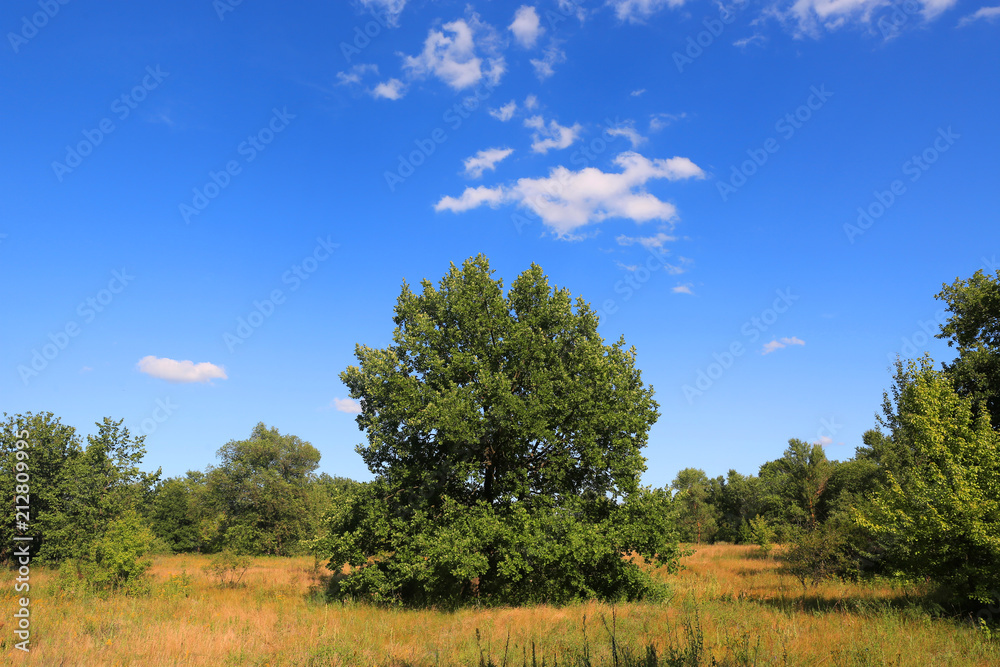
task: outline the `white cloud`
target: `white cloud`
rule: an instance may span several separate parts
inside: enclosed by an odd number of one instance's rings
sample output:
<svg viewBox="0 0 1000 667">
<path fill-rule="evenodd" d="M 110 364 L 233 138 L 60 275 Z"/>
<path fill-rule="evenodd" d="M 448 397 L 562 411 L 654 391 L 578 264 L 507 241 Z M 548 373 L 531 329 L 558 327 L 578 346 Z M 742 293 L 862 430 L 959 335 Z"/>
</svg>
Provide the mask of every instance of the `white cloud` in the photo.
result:
<svg viewBox="0 0 1000 667">
<path fill-rule="evenodd" d="M 179 361 L 167 358 L 160 358 L 150 355 L 143 358 L 137 363 L 137 367 L 140 372 L 171 382 L 179 383 L 208 382 L 213 379 L 228 379 L 223 368 L 208 362 L 203 362 L 196 364 L 189 360 Z"/>
<path fill-rule="evenodd" d="M 534 6 L 523 5 L 515 12 L 515 17 L 509 28 L 519 43 L 525 48 L 533 48 L 538 39 L 545 30 L 540 24 L 540 19 Z"/>
<path fill-rule="evenodd" d="M 511 119 L 516 111 L 517 107 L 516 101 L 513 100 L 503 105 L 497 109 L 489 109 L 489 114 L 493 117 L 503 122 L 505 122 Z"/>
<path fill-rule="evenodd" d="M 388 25 L 393 26 L 398 25 L 398 18 L 402 11 L 405 5 L 407 0 L 361 0 L 361 3 L 368 8 L 373 8 L 383 14 Z"/>
<path fill-rule="evenodd" d="M 999 17 L 1000 17 L 1000 6 L 988 7 L 984 6 L 972 14 L 964 17 L 958 22 L 958 27 L 963 27 L 981 19 L 991 22 Z"/>
<path fill-rule="evenodd" d="M 524 104 L 525 109 L 532 110 L 538 107 L 537 97 L 533 94 L 529 94 L 525 99 Z"/>
<path fill-rule="evenodd" d="M 459 198 L 444 196 L 435 206 L 435 211 L 439 212 L 447 210 L 455 213 L 459 213 L 479 207 L 483 204 L 487 204 L 494 208 L 504 201 L 504 192 L 501 187 L 491 188 L 484 186 L 473 188 L 467 188 Z"/>
<path fill-rule="evenodd" d="M 566 61 L 566 54 L 554 42 L 546 48 L 543 59 L 531 59 L 530 62 L 534 68 L 537 76 L 541 81 L 554 75 L 554 66 Z"/>
<path fill-rule="evenodd" d="M 637 147 L 647 140 L 647 139 L 638 133 L 634 127 L 634 123 L 629 121 L 616 127 L 608 128 L 604 131 L 610 136 L 623 136 L 628 139 L 633 149 Z"/>
<path fill-rule="evenodd" d="M 756 33 L 751 36 L 733 41 L 733 45 L 739 48 L 744 48 L 751 44 L 759 43 L 762 44 L 767 41 L 763 35 Z"/>
<path fill-rule="evenodd" d="M 619 245 L 628 246 L 638 243 L 646 248 L 661 248 L 667 242 L 675 241 L 676 237 L 670 235 L 664 232 L 659 232 L 653 236 L 639 237 L 630 237 L 626 235 L 619 235 L 616 239 Z"/>
<path fill-rule="evenodd" d="M 635 23 L 642 22 L 653 14 L 668 6 L 673 7 L 678 7 L 684 4 L 684 0 L 608 0 L 607 4 L 614 8 L 616 16 L 621 20 Z"/>
<path fill-rule="evenodd" d="M 498 84 L 506 68 L 504 60 L 496 48 L 496 36 L 491 28 L 474 16 L 468 21 L 461 19 L 442 25 L 443 31 L 430 30 L 424 44 L 424 50 L 418 56 L 404 56 L 403 67 L 411 76 L 418 78 L 432 74 L 454 89 L 461 90 L 475 85 L 485 78 L 492 85 Z M 477 52 L 477 38 L 488 56 L 486 65 Z"/>
<path fill-rule="evenodd" d="M 485 204 L 496 207 L 503 203 L 514 204 L 533 212 L 560 238 L 571 238 L 576 230 L 584 226 L 610 218 L 629 219 L 640 223 L 655 220 L 670 222 L 676 218 L 676 207 L 644 191 L 645 184 L 652 179 L 678 180 L 704 177 L 704 172 L 687 158 L 679 157 L 652 160 L 633 152 L 625 152 L 615 157 L 614 164 L 623 170 L 619 173 L 607 173 L 591 166 L 575 172 L 561 166 L 551 169 L 548 178 L 522 178 L 507 186 L 467 188 L 459 198 L 444 196 L 434 208 L 438 211 L 463 212 Z"/>
<path fill-rule="evenodd" d="M 534 152 L 545 154 L 551 149 L 563 149 L 575 142 L 582 130 L 582 126 L 577 123 L 570 127 L 561 126 L 554 119 L 546 125 L 542 115 L 536 115 L 525 119 L 524 126 L 535 130 L 532 136 L 532 148 Z"/>
<path fill-rule="evenodd" d="M 672 293 L 678 293 L 692 295 L 693 293 L 691 287 L 693 286 L 689 283 L 679 285 L 672 288 Z"/>
<path fill-rule="evenodd" d="M 686 113 L 677 114 L 655 113 L 650 116 L 649 127 L 649 132 L 657 132 L 667 127 L 674 122 L 682 119 L 686 117 Z"/>
<path fill-rule="evenodd" d="M 496 164 L 512 154 L 515 150 L 508 148 L 492 148 L 478 151 L 475 156 L 464 159 L 464 170 L 466 175 L 472 178 L 480 178 L 484 171 L 495 169 Z"/>
<path fill-rule="evenodd" d="M 828 436 L 819 436 L 817 440 L 812 443 L 817 444 L 823 446 L 829 446 L 834 442 L 832 437 Z"/>
<path fill-rule="evenodd" d="M 348 398 L 334 398 L 326 409 L 334 409 L 340 412 L 351 414 L 360 414 L 362 411 L 360 403 L 354 399 Z"/>
<path fill-rule="evenodd" d="M 780 18 L 794 22 L 797 36 L 807 35 L 815 37 L 819 35 L 822 29 L 835 30 L 848 25 L 858 25 L 877 30 L 886 38 L 890 38 L 902 29 L 902 24 L 897 24 L 891 15 L 892 9 L 885 0 L 796 0 L 787 11 L 778 10 L 774 11 Z M 925 20 L 930 21 L 955 4 L 957 0 L 914 0 Z M 910 15 L 903 14 L 908 19 Z"/>
<path fill-rule="evenodd" d="M 627 265 L 620 262 L 616 261 L 616 265 L 620 268 L 627 271 L 632 272 L 637 271 L 640 265 Z"/>
<path fill-rule="evenodd" d="M 562 14 L 567 16 L 573 13 L 582 24 L 586 17 L 587 12 L 581 5 L 579 0 L 558 0 L 558 7 Z"/>
<path fill-rule="evenodd" d="M 374 64 L 356 64 L 347 72 L 338 72 L 336 76 L 338 80 L 338 85 L 360 84 L 363 77 L 368 73 L 372 73 L 378 76 L 378 66 Z"/>
<path fill-rule="evenodd" d="M 376 98 L 383 98 L 393 100 L 398 100 L 402 98 L 406 92 L 404 83 L 397 78 L 392 78 L 387 81 L 378 84 L 372 89 L 371 94 Z"/>
<path fill-rule="evenodd" d="M 88 366 L 84 366 L 80 369 L 79 373 L 84 373 L 93 371 L 93 368 Z"/>
<path fill-rule="evenodd" d="M 778 349 L 784 348 L 790 345 L 799 345 L 804 346 L 806 342 L 796 337 L 783 337 L 783 338 L 770 341 L 764 345 L 761 354 L 766 355 Z"/>
<path fill-rule="evenodd" d="M 631 91 L 630 96 L 637 97 L 643 95 L 646 91 L 646 89 L 642 88 L 644 89 L 639 89 Z"/>
</svg>

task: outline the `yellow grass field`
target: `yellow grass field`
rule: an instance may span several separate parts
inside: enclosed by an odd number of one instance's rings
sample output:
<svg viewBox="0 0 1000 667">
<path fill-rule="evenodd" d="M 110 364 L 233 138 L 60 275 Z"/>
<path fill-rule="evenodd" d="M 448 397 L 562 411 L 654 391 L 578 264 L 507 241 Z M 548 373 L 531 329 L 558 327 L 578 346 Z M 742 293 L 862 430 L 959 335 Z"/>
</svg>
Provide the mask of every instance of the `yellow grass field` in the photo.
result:
<svg viewBox="0 0 1000 667">
<path fill-rule="evenodd" d="M 32 569 L 31 654 L 14 649 L 12 618 L 16 603 L 10 571 L 3 572 L 0 632 L 4 664 L 45 665 L 426 665 L 532 665 L 532 650 L 538 665 L 616 664 L 655 664 L 627 661 L 628 653 L 645 659 L 650 646 L 664 665 L 804 665 L 1000 665 L 1000 641 L 967 622 L 932 617 L 909 603 L 919 590 L 832 582 L 810 589 L 806 597 L 798 581 L 780 573 L 778 560 L 757 558 L 757 547 L 715 545 L 697 547 L 679 574 L 665 577 L 675 592 L 669 603 L 608 605 L 592 603 L 560 607 L 469 609 L 456 612 L 387 610 L 363 605 L 318 602 L 308 594 L 316 579 L 313 558 L 257 558 L 240 588 L 220 588 L 203 569 L 209 558 L 195 555 L 157 557 L 151 570 L 153 593 L 147 597 L 61 597 L 54 592 L 55 571 Z"/>
</svg>

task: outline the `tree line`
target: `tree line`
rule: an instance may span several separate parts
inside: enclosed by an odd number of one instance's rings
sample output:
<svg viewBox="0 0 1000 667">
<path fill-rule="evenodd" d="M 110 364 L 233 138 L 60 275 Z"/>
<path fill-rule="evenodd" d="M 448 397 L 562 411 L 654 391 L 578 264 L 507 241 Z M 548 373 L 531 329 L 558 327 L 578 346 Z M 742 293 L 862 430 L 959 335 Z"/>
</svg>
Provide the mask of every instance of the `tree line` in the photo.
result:
<svg viewBox="0 0 1000 667">
<path fill-rule="evenodd" d="M 899 577 L 928 582 L 955 608 L 988 602 L 1000 585 L 1000 274 L 957 280 L 937 295 L 951 315 L 938 335 L 958 350 L 958 358 L 937 370 L 929 357 L 898 362 L 875 426 L 849 461 L 830 461 L 822 446 L 793 438 L 780 458 L 764 463 L 756 474 L 709 477 L 701 470 L 683 469 L 668 487 L 656 489 L 640 485 L 648 430 L 660 415 L 651 387 L 643 383 L 635 351 L 621 339 L 609 345 L 597 334 L 598 316 L 585 301 L 551 285 L 537 264 L 522 273 L 506 292 L 482 255 L 453 267 L 437 286 L 425 280 L 416 292 L 405 282 L 395 308 L 393 342 L 384 349 L 356 346 L 358 362 L 340 375 L 363 409 L 356 419 L 368 442 L 356 447 L 375 479 L 365 484 L 317 472 L 321 455 L 309 442 L 259 423 L 246 440 L 231 441 L 218 449 L 218 464 L 171 479 L 140 470 L 145 440 L 109 418 L 85 442 L 51 413 L 7 416 L 0 438 L 0 494 L 14 500 L 18 433 L 30 433 L 32 556 L 98 588 L 126 588 L 141 581 L 149 552 L 282 556 L 314 552 L 333 569 L 329 596 L 396 605 L 514 604 L 589 599 L 620 600 L 661 599 L 666 589 L 644 564 L 677 569 L 683 542 L 785 543 L 784 566 L 806 585 L 828 577 Z M 16 528 L 13 510 L 0 527 L 0 558 L 9 560 Z"/>
</svg>

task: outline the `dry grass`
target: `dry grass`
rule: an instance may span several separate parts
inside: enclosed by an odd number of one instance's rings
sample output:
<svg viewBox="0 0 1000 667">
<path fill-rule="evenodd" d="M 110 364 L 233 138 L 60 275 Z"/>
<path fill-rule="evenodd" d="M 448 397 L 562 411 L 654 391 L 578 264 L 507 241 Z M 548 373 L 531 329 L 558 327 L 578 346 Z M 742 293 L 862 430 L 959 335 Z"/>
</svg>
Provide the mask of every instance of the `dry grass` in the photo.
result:
<svg viewBox="0 0 1000 667">
<path fill-rule="evenodd" d="M 966 622 L 932 618 L 911 603 L 922 591 L 898 587 L 831 583 L 804 591 L 796 579 L 780 574 L 777 560 L 756 558 L 756 547 L 716 545 L 698 547 L 680 574 L 667 578 L 676 593 L 669 604 L 606 605 L 591 603 L 558 608 L 546 606 L 448 612 L 386 610 L 364 606 L 318 603 L 307 594 L 315 581 L 312 558 L 257 559 L 240 588 L 220 589 L 202 569 L 208 558 L 192 555 L 157 558 L 151 572 L 154 593 L 147 597 L 72 598 L 54 595 L 55 573 L 38 568 L 32 571 L 32 651 L 28 656 L 14 649 L 10 618 L 15 605 L 12 577 L 4 572 L 0 601 L 0 639 L 5 663 L 42 665 L 477 665 L 481 656 L 501 664 L 506 650 L 508 664 L 530 664 L 533 645 L 538 658 L 570 665 L 587 646 L 594 664 L 612 664 L 609 627 L 614 626 L 618 645 L 655 646 L 662 660 L 670 648 L 692 648 L 703 637 L 702 665 L 716 658 L 720 664 L 841 665 L 1000 665 L 1000 647 Z"/>
</svg>

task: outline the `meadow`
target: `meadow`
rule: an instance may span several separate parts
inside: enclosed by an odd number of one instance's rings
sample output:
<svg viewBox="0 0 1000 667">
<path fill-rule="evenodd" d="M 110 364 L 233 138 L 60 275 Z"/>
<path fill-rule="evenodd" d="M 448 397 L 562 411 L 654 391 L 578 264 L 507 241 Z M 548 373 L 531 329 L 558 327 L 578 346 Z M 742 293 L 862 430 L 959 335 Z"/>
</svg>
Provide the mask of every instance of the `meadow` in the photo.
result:
<svg viewBox="0 0 1000 667">
<path fill-rule="evenodd" d="M 798 580 L 781 572 L 779 559 L 761 557 L 757 547 L 720 544 L 692 547 L 679 574 L 655 573 L 671 584 L 672 598 L 666 603 L 607 604 L 583 603 L 560 607 L 470 608 L 454 611 L 384 609 L 356 603 L 326 602 L 317 593 L 327 572 L 312 558 L 256 558 L 238 587 L 223 587 L 206 567 L 209 557 L 196 555 L 157 556 L 149 573 L 152 586 L 149 595 L 92 597 L 58 592 L 56 571 L 39 568 L 32 569 L 32 648 L 29 655 L 15 649 L 10 619 L 16 604 L 11 572 L 3 572 L 0 637 L 5 662 L 28 665 L 543 665 L 1000 665 L 1000 641 L 970 621 L 933 613 L 919 584 L 827 582 L 804 590 Z"/>
</svg>

